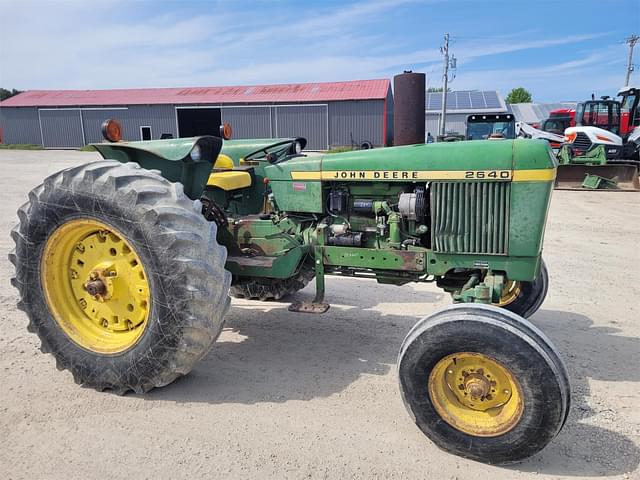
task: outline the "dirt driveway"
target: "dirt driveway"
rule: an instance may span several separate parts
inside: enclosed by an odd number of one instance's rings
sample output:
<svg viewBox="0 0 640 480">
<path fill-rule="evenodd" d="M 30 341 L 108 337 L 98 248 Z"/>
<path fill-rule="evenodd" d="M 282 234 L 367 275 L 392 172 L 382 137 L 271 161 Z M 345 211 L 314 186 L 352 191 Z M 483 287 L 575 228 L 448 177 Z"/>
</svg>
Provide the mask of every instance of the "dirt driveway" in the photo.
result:
<svg viewBox="0 0 640 480">
<path fill-rule="evenodd" d="M 450 300 L 430 285 L 386 286 L 367 280 L 329 278 L 328 297 L 333 306 L 325 316 L 297 315 L 286 311 L 287 304 L 233 301 L 225 329 L 216 346 L 189 376 L 145 396 L 129 395 L 122 397 L 80 388 L 73 383 L 70 373 L 57 371 L 52 356 L 39 353 L 37 338 L 26 331 L 26 316 L 15 308 L 16 294 L 9 282 L 13 269 L 6 257 L 12 246 L 9 234 L 17 207 L 26 200 L 26 193 L 51 172 L 98 157 L 93 153 L 0 151 L 0 439 L 0 478 L 15 479 L 259 478 L 504 479 L 555 478 L 640 478 L 640 273 L 640 193 L 555 192 L 544 252 L 552 280 L 548 299 L 533 319 L 563 353 L 572 377 L 573 407 L 566 427 L 547 449 L 529 461 L 507 468 L 491 467 L 442 453 L 418 431 L 405 411 L 396 385 L 395 360 L 402 338 L 417 319 Z M 305 289 L 298 297 L 312 298 L 312 288 Z"/>
</svg>

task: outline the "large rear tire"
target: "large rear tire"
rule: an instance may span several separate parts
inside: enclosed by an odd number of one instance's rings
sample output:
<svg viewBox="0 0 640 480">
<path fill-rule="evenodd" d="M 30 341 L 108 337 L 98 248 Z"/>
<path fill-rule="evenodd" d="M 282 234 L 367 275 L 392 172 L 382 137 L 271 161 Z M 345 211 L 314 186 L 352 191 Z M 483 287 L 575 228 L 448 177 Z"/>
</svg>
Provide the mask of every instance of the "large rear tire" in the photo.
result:
<svg viewBox="0 0 640 480">
<path fill-rule="evenodd" d="M 106 160 L 68 169 L 51 176 L 29 194 L 29 201 L 18 210 L 20 223 L 12 232 L 16 248 L 9 256 L 17 271 L 12 283 L 19 291 L 19 308 L 25 311 L 29 319 L 28 329 L 40 336 L 42 352 L 53 353 L 58 368 L 71 371 L 76 383 L 99 390 L 111 389 L 119 395 L 131 390 L 140 393 L 169 384 L 179 376 L 186 375 L 209 350 L 220 333 L 229 303 L 230 274 L 225 271 L 226 249 L 216 242 L 216 223 L 206 221 L 200 213 L 201 205 L 185 196 L 181 184 L 171 183 L 158 173 L 142 169 L 136 164 Z"/>
<path fill-rule="evenodd" d="M 486 463 L 503 464 L 524 460 L 543 449 L 560 431 L 566 420 L 570 405 L 570 387 L 566 368 L 552 344 L 537 328 L 521 317 L 494 306 L 457 304 L 444 308 L 418 322 L 405 338 L 399 354 L 398 367 L 401 393 L 406 407 L 423 433 L 445 451 Z"/>
</svg>

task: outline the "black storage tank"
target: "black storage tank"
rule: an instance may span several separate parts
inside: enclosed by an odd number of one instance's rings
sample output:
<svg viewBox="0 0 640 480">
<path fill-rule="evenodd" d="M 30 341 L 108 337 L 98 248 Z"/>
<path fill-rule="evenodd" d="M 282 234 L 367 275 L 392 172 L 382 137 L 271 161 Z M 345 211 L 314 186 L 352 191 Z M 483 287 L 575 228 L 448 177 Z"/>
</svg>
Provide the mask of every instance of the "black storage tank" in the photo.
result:
<svg viewBox="0 0 640 480">
<path fill-rule="evenodd" d="M 425 98 L 426 76 L 424 73 L 414 73 L 410 71 L 407 71 L 394 77 L 394 146 L 416 144 L 425 143 Z"/>
</svg>

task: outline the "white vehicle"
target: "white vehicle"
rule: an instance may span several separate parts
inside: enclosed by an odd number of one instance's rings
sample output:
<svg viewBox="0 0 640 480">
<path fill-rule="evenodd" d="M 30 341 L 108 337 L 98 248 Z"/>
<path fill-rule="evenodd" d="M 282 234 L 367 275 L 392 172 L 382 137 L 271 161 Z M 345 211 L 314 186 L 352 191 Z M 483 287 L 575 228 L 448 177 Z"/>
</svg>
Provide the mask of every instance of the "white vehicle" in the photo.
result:
<svg viewBox="0 0 640 480">
<path fill-rule="evenodd" d="M 578 126 L 566 128 L 564 137 L 565 143 L 572 146 L 573 150 L 576 155 L 581 155 L 589 151 L 600 144 L 604 146 L 607 159 L 615 159 L 619 157 L 623 147 L 623 139 L 619 136 L 612 132 L 601 128 L 590 126 Z"/>
<path fill-rule="evenodd" d="M 565 139 L 563 136 L 538 129 L 524 122 L 516 122 L 516 134 L 518 137 L 538 139 L 543 139 L 548 141 L 554 151 L 560 148 L 560 146 L 564 143 Z"/>
</svg>

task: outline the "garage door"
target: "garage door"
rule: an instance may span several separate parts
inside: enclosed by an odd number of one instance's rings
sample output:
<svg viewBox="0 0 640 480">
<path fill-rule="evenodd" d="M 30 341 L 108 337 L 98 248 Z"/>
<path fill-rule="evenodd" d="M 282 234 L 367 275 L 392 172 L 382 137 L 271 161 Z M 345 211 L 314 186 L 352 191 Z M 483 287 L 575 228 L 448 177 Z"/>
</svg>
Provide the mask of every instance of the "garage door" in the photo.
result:
<svg viewBox="0 0 640 480">
<path fill-rule="evenodd" d="M 139 140 L 139 131 L 135 137 L 130 137 L 126 135 L 127 126 L 127 122 L 123 121 L 123 113 L 126 113 L 126 110 L 111 110 L 101 109 L 99 110 L 83 110 L 82 113 L 85 138 L 87 143 L 98 143 L 104 141 L 101 128 L 103 122 L 107 119 L 116 119 L 120 121 L 123 129 L 123 140 Z"/>
<path fill-rule="evenodd" d="M 270 107 L 224 107 L 221 109 L 222 113 L 222 121 L 231 125 L 233 132 L 233 138 L 239 139 L 272 138 L 271 127 L 271 118 Z"/>
<path fill-rule="evenodd" d="M 219 108 L 184 108 L 180 107 L 176 109 L 177 114 L 179 138 L 192 137 L 203 135 L 210 135 L 219 136 L 219 130 L 221 123 L 221 112 Z"/>
<path fill-rule="evenodd" d="M 301 105 L 297 106 L 279 106 L 275 107 L 276 119 L 276 137 L 290 137 L 301 136 L 307 139 L 307 149 L 316 150 L 323 150 L 328 148 L 328 109 L 326 105 L 310 106 Z"/>
<path fill-rule="evenodd" d="M 79 109 L 54 109 L 50 110 L 40 109 L 39 112 L 41 123 L 44 148 L 78 148 L 84 146 L 81 113 Z"/>
</svg>

